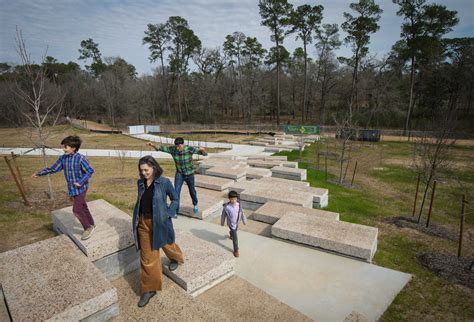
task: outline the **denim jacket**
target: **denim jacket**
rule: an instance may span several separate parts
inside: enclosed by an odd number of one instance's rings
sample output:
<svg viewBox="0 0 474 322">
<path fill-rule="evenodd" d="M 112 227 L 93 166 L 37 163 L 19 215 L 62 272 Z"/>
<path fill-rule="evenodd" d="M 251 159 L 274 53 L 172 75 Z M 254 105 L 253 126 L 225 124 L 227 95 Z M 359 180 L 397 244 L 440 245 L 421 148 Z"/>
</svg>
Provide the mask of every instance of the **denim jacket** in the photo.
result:
<svg viewBox="0 0 474 322">
<path fill-rule="evenodd" d="M 152 249 L 158 249 L 167 244 L 174 243 L 175 239 L 175 234 L 171 218 L 177 218 L 176 214 L 178 205 L 178 198 L 175 190 L 170 180 L 161 176 L 154 180 L 154 191 L 152 201 L 152 221 L 153 225 L 152 240 Z M 145 183 L 144 179 L 137 180 L 138 190 L 137 200 L 134 208 L 133 217 L 133 230 L 136 249 L 139 250 L 140 248 L 138 236 L 138 226 L 140 211 L 140 201 L 145 190 Z M 170 205 L 167 204 L 167 197 L 169 197 L 171 201 Z"/>
</svg>

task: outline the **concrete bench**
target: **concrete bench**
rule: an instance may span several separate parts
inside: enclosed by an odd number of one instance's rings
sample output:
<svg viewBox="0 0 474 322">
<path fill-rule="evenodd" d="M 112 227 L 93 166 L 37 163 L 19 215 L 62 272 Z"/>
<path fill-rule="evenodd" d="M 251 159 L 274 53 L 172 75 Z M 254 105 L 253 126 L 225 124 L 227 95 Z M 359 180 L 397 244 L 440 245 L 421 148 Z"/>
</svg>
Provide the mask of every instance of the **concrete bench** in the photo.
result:
<svg viewBox="0 0 474 322">
<path fill-rule="evenodd" d="M 67 207 L 57 210 L 52 211 L 53 228 L 56 232 L 69 236 L 90 261 L 94 263 L 109 279 L 114 279 L 133 271 L 139 267 L 139 259 L 138 254 L 135 249 L 132 228 L 132 220 L 131 216 L 105 201 L 101 199 L 87 202 L 90 211 L 95 221 L 96 227 L 91 238 L 86 240 L 81 240 L 83 228 L 72 212 L 72 207 Z"/>
<path fill-rule="evenodd" d="M 223 203 L 227 200 L 227 193 L 223 191 L 218 191 L 201 188 L 197 187 L 196 190 L 198 198 L 198 204 L 199 210 L 197 214 L 194 213 L 193 208 L 192 200 L 189 194 L 187 187 L 183 187 L 181 191 L 180 198 L 180 203 L 179 214 L 186 216 L 206 220 L 210 220 L 215 217 L 220 215 L 222 211 L 222 207 Z"/>
<path fill-rule="evenodd" d="M 269 201 L 255 211 L 252 215 L 253 219 L 264 222 L 270 224 L 274 224 L 280 219 L 287 214 L 291 212 L 296 212 L 310 215 L 323 218 L 335 220 L 339 220 L 339 214 L 334 212 L 327 211 L 316 209 L 312 209 L 294 205 L 277 202 L 273 201 Z"/>
<path fill-rule="evenodd" d="M 248 168 L 246 172 L 246 176 L 247 180 L 254 179 L 260 179 L 264 177 L 271 177 L 272 173 L 269 169 L 261 168 L 256 168 L 250 167 L 252 168 Z"/>
<path fill-rule="evenodd" d="M 196 174 L 195 177 L 195 183 L 196 187 L 206 188 L 207 189 L 219 191 L 223 191 L 228 189 L 231 185 L 235 183 L 233 179 L 217 177 L 215 176 L 202 175 Z"/>
<path fill-rule="evenodd" d="M 377 240 L 378 230 L 377 228 L 323 218 L 299 212 L 290 212 L 285 215 L 272 226 L 272 236 L 311 246 L 316 247 L 329 251 L 353 257 L 371 262 L 377 247 Z"/>
<path fill-rule="evenodd" d="M 185 259 L 185 263 L 172 272 L 168 268 L 169 261 L 166 256 L 162 256 L 163 272 L 171 279 L 183 288 L 189 294 L 194 297 L 202 293 L 208 289 L 216 285 L 234 274 L 235 259 L 230 251 L 227 251 L 223 248 L 199 238 L 188 232 L 176 229 L 176 242 L 183 252 Z"/>
<path fill-rule="evenodd" d="M 272 176 L 275 177 L 293 180 L 301 181 L 305 181 L 307 178 L 307 173 L 306 169 L 292 168 L 285 167 L 281 166 L 276 166 L 278 167 L 274 167 L 270 170 L 272 171 Z"/>
<path fill-rule="evenodd" d="M 0 282 L 2 286 L 4 298 L 13 321 L 76 321 L 88 319 L 96 321 L 105 321 L 119 314 L 117 290 L 101 272 L 74 244 L 68 236 L 61 235 L 9 251 L 0 254 Z"/>
</svg>

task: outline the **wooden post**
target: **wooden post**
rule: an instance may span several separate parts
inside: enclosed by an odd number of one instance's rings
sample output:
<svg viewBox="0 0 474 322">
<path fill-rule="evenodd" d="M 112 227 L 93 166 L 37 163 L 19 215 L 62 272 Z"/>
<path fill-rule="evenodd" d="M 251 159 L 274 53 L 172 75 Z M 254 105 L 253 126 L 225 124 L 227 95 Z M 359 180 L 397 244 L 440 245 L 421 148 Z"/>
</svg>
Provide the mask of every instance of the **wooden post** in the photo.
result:
<svg viewBox="0 0 474 322">
<path fill-rule="evenodd" d="M 20 169 L 17 164 L 16 161 L 16 157 L 17 157 L 12 151 L 11 153 L 13 162 L 18 175 L 18 179 L 20 183 L 22 189 L 25 195 L 26 195 L 26 188 L 23 181 L 21 174 Z"/>
<path fill-rule="evenodd" d="M 413 209 L 412 213 L 412 217 L 414 217 L 416 210 L 417 198 L 419 190 L 419 185 L 421 177 L 421 173 L 419 173 L 418 176 L 416 188 L 416 191 L 414 201 Z"/>
<path fill-rule="evenodd" d="M 438 181 L 434 180 L 433 185 L 431 197 L 429 209 L 427 219 L 426 227 L 430 226 L 429 225 L 432 210 L 433 200 L 434 202 L 435 191 L 437 182 Z"/>
<path fill-rule="evenodd" d="M 5 161 L 7 164 L 13 177 L 18 188 L 26 206 L 30 206 L 30 203 L 29 203 L 23 190 L 13 169 L 7 156 L 4 156 Z"/>
<path fill-rule="evenodd" d="M 351 186 L 353 186 L 353 184 L 356 172 L 358 161 L 356 161 L 354 169 L 352 178 L 351 182 Z"/>
<path fill-rule="evenodd" d="M 461 216 L 460 221 L 460 231 L 458 247 L 458 251 L 457 256 L 460 257 L 461 255 L 462 246 L 463 232 L 465 216 L 465 204 L 468 203 L 466 199 L 466 195 L 464 194 L 463 193 L 462 200 Z"/>
</svg>

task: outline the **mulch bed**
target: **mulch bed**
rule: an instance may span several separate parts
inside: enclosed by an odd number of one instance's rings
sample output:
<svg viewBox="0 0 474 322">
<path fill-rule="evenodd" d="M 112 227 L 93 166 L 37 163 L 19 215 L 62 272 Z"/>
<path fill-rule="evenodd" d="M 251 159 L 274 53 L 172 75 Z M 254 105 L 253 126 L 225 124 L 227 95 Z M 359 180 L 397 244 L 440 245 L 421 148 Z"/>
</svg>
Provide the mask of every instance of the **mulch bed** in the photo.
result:
<svg viewBox="0 0 474 322">
<path fill-rule="evenodd" d="M 422 221 L 419 223 L 417 223 L 417 219 L 414 217 L 396 216 L 398 217 L 388 217 L 383 221 L 394 225 L 400 228 L 409 228 L 414 229 L 429 235 L 453 241 L 458 241 L 458 234 L 442 226 L 435 224 L 431 222 L 429 226 L 430 227 L 426 227 L 426 222 Z"/>
<path fill-rule="evenodd" d="M 425 267 L 432 271 L 437 275 L 446 279 L 454 283 L 461 284 L 474 290 L 474 258 L 470 257 L 459 257 L 452 255 L 437 253 L 422 253 L 417 255 L 418 261 Z"/>
</svg>

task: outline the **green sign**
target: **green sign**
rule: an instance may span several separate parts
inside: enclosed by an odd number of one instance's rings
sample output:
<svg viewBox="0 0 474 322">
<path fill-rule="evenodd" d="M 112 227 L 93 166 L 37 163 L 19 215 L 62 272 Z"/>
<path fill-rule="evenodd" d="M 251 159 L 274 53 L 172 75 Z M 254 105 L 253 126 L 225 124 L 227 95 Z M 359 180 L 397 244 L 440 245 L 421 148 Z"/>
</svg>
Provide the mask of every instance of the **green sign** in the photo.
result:
<svg viewBox="0 0 474 322">
<path fill-rule="evenodd" d="M 320 130 L 319 126 L 313 126 L 295 125 L 286 125 L 283 131 L 287 134 L 319 134 Z"/>
</svg>

